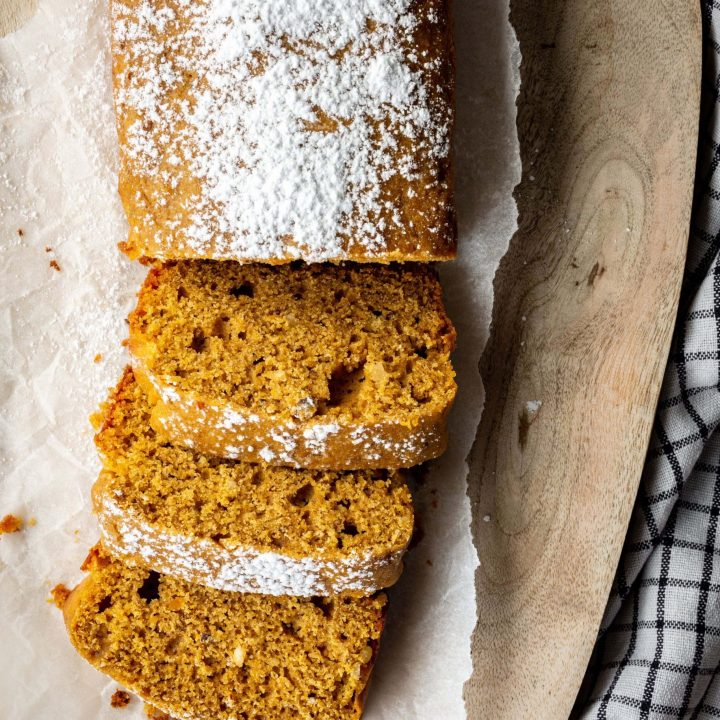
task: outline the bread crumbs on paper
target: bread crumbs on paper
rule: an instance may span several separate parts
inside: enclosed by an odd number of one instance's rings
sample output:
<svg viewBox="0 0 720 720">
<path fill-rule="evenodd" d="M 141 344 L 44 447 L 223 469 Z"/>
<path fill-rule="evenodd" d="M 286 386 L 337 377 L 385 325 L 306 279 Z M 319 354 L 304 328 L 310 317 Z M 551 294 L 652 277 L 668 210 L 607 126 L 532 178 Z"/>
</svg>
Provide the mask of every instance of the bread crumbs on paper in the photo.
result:
<svg viewBox="0 0 720 720">
<path fill-rule="evenodd" d="M 99 353 L 95 355 L 93 360 L 96 364 L 101 362 L 103 359 L 103 355 Z"/>
<path fill-rule="evenodd" d="M 131 697 L 129 693 L 123 690 L 117 689 L 113 694 L 110 699 L 110 703 L 111 707 L 116 708 L 123 708 L 127 706 L 130 702 Z"/>
<path fill-rule="evenodd" d="M 51 599 L 48 601 L 53 603 L 58 609 L 62 610 L 65 603 L 71 591 L 62 583 L 58 583 L 51 591 Z"/>
<path fill-rule="evenodd" d="M 20 532 L 23 528 L 23 519 L 8 513 L 0 521 L 0 534 L 8 534 Z"/>
<path fill-rule="evenodd" d="M 51 268 L 53 268 L 55 271 L 60 272 L 61 268 L 59 264 L 55 259 L 51 260 L 49 264 Z"/>
</svg>

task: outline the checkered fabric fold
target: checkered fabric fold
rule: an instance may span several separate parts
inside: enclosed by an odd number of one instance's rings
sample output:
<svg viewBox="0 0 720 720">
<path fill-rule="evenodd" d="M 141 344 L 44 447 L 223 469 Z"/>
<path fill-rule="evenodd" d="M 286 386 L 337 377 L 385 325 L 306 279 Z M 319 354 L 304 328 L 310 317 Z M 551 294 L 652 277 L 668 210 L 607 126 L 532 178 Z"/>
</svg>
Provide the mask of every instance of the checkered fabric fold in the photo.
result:
<svg viewBox="0 0 720 720">
<path fill-rule="evenodd" d="M 601 630 L 573 716 L 584 719 L 679 718 L 720 718 L 720 388 L 720 48 L 720 1 L 702 0 L 704 43 L 703 84 L 698 165 L 692 227 L 678 321 L 640 489 Z"/>
</svg>

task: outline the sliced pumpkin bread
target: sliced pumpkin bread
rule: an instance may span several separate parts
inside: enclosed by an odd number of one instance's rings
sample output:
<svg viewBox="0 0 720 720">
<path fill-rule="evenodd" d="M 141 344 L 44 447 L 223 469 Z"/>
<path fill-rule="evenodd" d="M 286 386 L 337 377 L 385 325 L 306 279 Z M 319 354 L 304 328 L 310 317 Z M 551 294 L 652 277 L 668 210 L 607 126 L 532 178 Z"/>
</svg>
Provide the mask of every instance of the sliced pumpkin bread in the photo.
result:
<svg viewBox="0 0 720 720">
<path fill-rule="evenodd" d="M 446 447 L 446 419 L 457 390 L 450 358 L 456 333 L 443 308 L 441 287 L 434 269 L 424 265 L 244 265 L 234 262 L 178 261 L 153 267 L 139 294 L 137 309 L 130 316 L 130 344 L 137 379 L 153 399 L 152 425 L 173 441 L 214 455 L 295 467 L 337 469 L 410 467 L 439 456 Z"/>
<path fill-rule="evenodd" d="M 84 659 L 155 707 L 180 720 L 267 720 L 271 718 L 297 718 L 301 720 L 346 720 L 359 718 L 384 623 L 386 596 L 382 594 L 366 598 L 310 599 L 221 592 L 120 562 L 99 546 L 92 550 L 83 567 L 90 573 L 68 596 L 63 608 L 69 639 Z"/>
<path fill-rule="evenodd" d="M 298 595 L 369 594 L 394 583 L 402 570 L 402 558 L 411 537 L 413 524 L 412 498 L 400 471 L 315 471 L 271 466 L 217 458 L 162 441 L 149 424 L 150 406 L 129 367 L 96 420 L 100 428 L 95 440 L 105 466 L 93 489 L 93 503 L 106 547 L 114 553 L 159 571 L 223 590 Z"/>
</svg>

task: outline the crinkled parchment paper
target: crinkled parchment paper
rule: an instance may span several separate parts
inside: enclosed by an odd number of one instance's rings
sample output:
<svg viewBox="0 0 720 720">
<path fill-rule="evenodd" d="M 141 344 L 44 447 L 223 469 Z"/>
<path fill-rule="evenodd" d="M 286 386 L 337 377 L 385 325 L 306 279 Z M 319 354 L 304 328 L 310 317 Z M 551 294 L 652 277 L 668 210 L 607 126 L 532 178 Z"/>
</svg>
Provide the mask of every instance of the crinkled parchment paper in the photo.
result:
<svg viewBox="0 0 720 720">
<path fill-rule="evenodd" d="M 88 493 L 99 469 L 87 419 L 127 361 L 120 343 L 126 334 L 125 319 L 144 271 L 122 258 L 115 246 L 127 233 L 116 190 L 117 154 L 110 86 L 106 0 L 44 0 L 28 24 L 0 42 L 0 511 L 36 521 L 19 533 L 0 537 L 0 715 L 3 720 L 93 720 L 142 718 L 142 705 L 136 698 L 125 710 L 111 710 L 108 697 L 116 688 L 71 651 L 58 610 L 47 601 L 54 583 L 73 584 L 80 578 L 79 565 L 98 535 Z M 460 335 L 455 359 L 460 389 L 451 424 L 451 449 L 431 467 L 415 493 L 424 536 L 407 561 L 405 575 L 392 591 L 389 622 L 367 709 L 367 720 L 453 720 L 465 717 L 462 686 L 471 672 L 470 638 L 475 622 L 474 572 L 478 561 L 471 537 L 465 458 L 471 447 L 484 397 L 476 366 L 486 339 L 491 312 L 493 274 L 517 224 L 512 193 L 520 168 L 515 128 L 518 49 L 507 20 L 508 0 L 455 0 L 458 83 L 457 179 L 461 237 L 459 260 L 441 268 L 448 308 Z"/>
</svg>

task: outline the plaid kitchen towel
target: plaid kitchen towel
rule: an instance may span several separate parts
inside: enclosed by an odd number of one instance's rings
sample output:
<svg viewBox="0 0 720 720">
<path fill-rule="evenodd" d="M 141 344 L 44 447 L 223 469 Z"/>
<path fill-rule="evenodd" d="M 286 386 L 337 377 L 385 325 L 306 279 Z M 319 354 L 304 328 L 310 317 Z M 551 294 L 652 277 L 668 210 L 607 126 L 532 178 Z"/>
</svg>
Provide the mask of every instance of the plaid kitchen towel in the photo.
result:
<svg viewBox="0 0 720 720">
<path fill-rule="evenodd" d="M 703 82 L 698 165 L 692 227 L 677 327 L 665 378 L 643 476 L 626 541 L 597 642 L 574 713 L 581 720 L 647 718 L 720 718 L 720 165 L 720 1 L 702 0 L 704 47 Z"/>
</svg>

